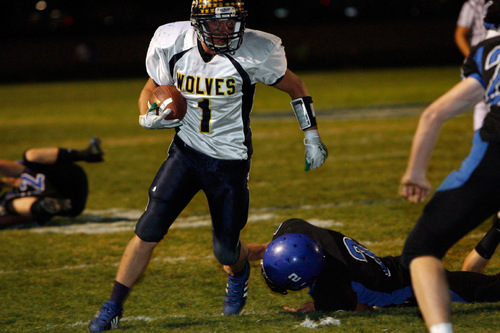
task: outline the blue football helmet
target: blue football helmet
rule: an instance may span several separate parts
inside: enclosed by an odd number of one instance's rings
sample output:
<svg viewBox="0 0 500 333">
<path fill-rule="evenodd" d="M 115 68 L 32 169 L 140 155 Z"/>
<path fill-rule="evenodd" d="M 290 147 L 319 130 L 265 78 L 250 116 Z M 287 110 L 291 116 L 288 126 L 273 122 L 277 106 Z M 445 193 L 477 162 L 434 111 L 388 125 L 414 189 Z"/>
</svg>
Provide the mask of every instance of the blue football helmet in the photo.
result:
<svg viewBox="0 0 500 333">
<path fill-rule="evenodd" d="M 245 28 L 247 13 L 244 7 L 244 2 L 241 0 L 230 1 L 226 0 L 193 0 L 191 10 L 190 20 L 199 40 L 216 53 L 234 53 L 241 45 Z M 219 31 L 216 26 L 227 26 L 227 30 L 223 30 Z M 209 28 L 212 23 L 216 28 Z"/>
<path fill-rule="evenodd" d="M 275 239 L 266 247 L 261 264 L 262 274 L 266 282 L 272 291 L 286 294 L 288 290 L 297 291 L 311 285 L 324 268 L 325 262 L 325 258 L 321 249 L 317 242 L 307 235 L 291 233 L 293 234 L 286 234 Z"/>
</svg>

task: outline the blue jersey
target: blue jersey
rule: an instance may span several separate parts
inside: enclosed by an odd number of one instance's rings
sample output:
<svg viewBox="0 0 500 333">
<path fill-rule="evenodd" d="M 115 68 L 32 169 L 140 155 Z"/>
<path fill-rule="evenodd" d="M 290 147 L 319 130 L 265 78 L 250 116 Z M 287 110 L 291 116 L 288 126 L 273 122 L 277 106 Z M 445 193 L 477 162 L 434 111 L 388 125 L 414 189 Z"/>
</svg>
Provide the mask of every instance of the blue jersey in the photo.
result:
<svg viewBox="0 0 500 333">
<path fill-rule="evenodd" d="M 480 130 L 480 135 L 483 140 L 489 142 L 500 142 L 500 67 L 498 66 L 500 62 L 500 36 L 489 38 L 481 42 L 473 48 L 463 67 L 463 75 L 466 77 L 472 77 L 478 80 L 485 89 L 484 98 L 490 110 L 484 121 L 482 128 Z"/>
<path fill-rule="evenodd" d="M 273 238 L 289 233 L 299 233 L 307 235 L 314 239 L 321 247 L 326 258 L 325 268 L 311 287 L 310 294 L 313 298 L 317 310 L 329 311 L 340 310 L 353 310 L 358 302 L 369 305 L 386 306 L 402 304 L 413 297 L 409 272 L 403 268 L 398 257 L 389 256 L 380 258 L 366 247 L 352 238 L 346 236 L 339 232 L 318 227 L 299 219 L 293 219 L 285 222 L 279 227 Z"/>
<path fill-rule="evenodd" d="M 399 256 L 391 256 L 379 257 L 366 247 L 352 238 L 346 236 L 339 232 L 318 227 L 300 219 L 291 219 L 282 223 L 275 233 L 274 238 L 290 233 L 298 233 L 307 235 L 314 239 L 322 249 L 326 261 L 325 267 L 316 280 L 310 287 L 310 294 L 313 298 L 316 310 L 324 311 L 347 310 L 354 310 L 358 302 L 366 305 L 382 307 L 405 306 L 416 306 L 409 271 L 403 267 Z M 500 302 L 500 275 L 490 276 L 472 272 L 447 272 L 447 277 L 453 302 Z"/>
</svg>

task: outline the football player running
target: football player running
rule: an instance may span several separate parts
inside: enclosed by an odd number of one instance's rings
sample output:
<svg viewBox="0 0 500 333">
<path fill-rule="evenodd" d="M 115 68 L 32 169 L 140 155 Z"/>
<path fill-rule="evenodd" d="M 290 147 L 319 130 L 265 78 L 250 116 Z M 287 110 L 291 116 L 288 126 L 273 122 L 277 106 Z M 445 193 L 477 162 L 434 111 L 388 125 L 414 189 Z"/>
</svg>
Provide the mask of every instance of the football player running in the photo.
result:
<svg viewBox="0 0 500 333">
<path fill-rule="evenodd" d="M 221 0 L 194 0 L 191 9 L 191 22 L 177 22 L 160 26 L 153 36 L 146 57 L 146 66 L 149 77 L 139 97 L 139 123 L 146 128 L 176 128 L 176 134 L 169 148 L 168 157 L 159 170 L 150 187 L 148 206 L 136 225 L 135 235 L 126 247 L 118 269 L 110 299 L 102 305 L 100 312 L 89 324 L 90 332 L 100 332 L 116 326 L 122 314 L 122 306 L 130 290 L 145 270 L 155 247 L 166 235 L 171 225 L 197 192 L 202 190 L 207 197 L 212 219 L 214 255 L 229 275 L 222 313 L 226 315 L 239 314 L 245 304 L 250 270 L 247 245 L 240 238 L 240 232 L 247 222 L 249 203 L 248 177 L 252 152 L 251 132 L 249 120 L 257 81 L 290 94 L 292 108 L 305 135 L 305 170 L 319 168 L 327 157 L 327 151 L 319 136 L 311 97 L 304 82 L 287 68 L 287 62 L 281 40 L 276 36 L 256 30 L 245 29 L 246 12 L 243 1 L 229 2 Z M 159 85 L 175 85 L 186 99 L 188 110 L 183 120 L 169 120 L 147 107 L 147 102 L 154 88 Z"/>
<path fill-rule="evenodd" d="M 399 256 L 378 257 L 369 249 L 355 240 L 339 232 L 315 226 L 301 219 L 294 218 L 283 222 L 274 233 L 272 242 L 265 244 L 249 244 L 249 260 L 261 260 L 262 274 L 271 290 L 284 294 L 290 290 L 295 291 L 309 287 L 309 293 L 313 300 L 297 307 L 283 307 L 289 312 L 330 311 L 358 311 L 371 310 L 375 307 L 416 306 L 409 270 L 403 267 Z M 454 301 L 467 303 L 480 302 L 500 302 L 500 275 L 490 276 L 472 272 L 455 271 L 446 273 L 452 296 Z"/>
</svg>

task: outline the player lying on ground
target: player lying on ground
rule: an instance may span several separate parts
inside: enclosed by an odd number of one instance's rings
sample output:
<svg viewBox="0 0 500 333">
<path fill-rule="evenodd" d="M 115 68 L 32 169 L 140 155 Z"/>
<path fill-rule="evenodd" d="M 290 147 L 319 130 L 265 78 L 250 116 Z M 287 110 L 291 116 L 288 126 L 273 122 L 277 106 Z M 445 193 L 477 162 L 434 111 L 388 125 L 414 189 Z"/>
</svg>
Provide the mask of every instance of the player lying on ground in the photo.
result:
<svg viewBox="0 0 500 333">
<path fill-rule="evenodd" d="M 301 219 L 289 219 L 281 224 L 276 231 L 271 242 L 264 244 L 249 244 L 249 260 L 262 260 L 262 273 L 271 290 L 284 294 L 289 290 L 295 291 L 309 287 L 313 302 L 306 303 L 296 308 L 284 308 L 291 312 L 306 312 L 315 310 L 326 311 L 344 310 L 351 311 L 371 310 L 374 306 L 383 307 L 416 305 L 411 284 L 409 271 L 401 265 L 399 256 L 378 257 L 366 247 L 355 240 L 336 231 L 317 227 Z M 456 271 L 446 272 L 453 300 L 459 302 L 500 302 L 500 274 L 490 276 L 473 272 Z"/>
<path fill-rule="evenodd" d="M 39 224 L 46 224 L 53 216 L 77 216 L 84 210 L 88 194 L 88 183 L 87 176 L 83 168 L 73 162 L 77 161 L 100 162 L 104 159 L 99 138 L 92 138 L 89 147 L 83 150 L 78 150 L 54 147 L 40 148 L 34 148 L 26 150 L 21 161 L 13 161 L 0 159 L 0 188 L 8 189 L 0 197 L 0 228 L 18 224 L 35 222 Z"/>
</svg>

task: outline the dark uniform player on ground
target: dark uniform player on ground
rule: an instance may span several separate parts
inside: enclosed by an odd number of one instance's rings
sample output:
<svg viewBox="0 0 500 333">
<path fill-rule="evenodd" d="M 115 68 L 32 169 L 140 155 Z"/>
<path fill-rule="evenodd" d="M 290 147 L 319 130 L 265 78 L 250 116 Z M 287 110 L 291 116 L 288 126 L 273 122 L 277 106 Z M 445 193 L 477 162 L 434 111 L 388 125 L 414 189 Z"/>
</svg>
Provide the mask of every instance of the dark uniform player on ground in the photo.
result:
<svg viewBox="0 0 500 333">
<path fill-rule="evenodd" d="M 88 183 L 87 176 L 82 167 L 73 162 L 79 161 L 98 162 L 103 161 L 103 153 L 100 146 L 100 139 L 92 138 L 89 147 L 83 150 L 78 150 L 54 147 L 28 149 L 24 154 L 22 161 L 12 161 L 0 159 L 0 186 L 7 190 L 0 196 L 0 229 L 17 224 L 32 225 L 32 222 L 42 225 L 46 223 L 54 216 L 68 216 L 73 217 L 78 215 L 85 209 L 88 193 Z"/>
<path fill-rule="evenodd" d="M 402 255 L 403 264 L 410 269 L 414 291 L 427 327 L 430 332 L 453 332 L 451 321 L 451 307 L 446 276 L 441 260 L 446 253 L 455 243 L 485 220 L 500 210 L 500 112 L 499 75 L 500 63 L 500 1 L 496 0 L 486 3 L 484 22 L 488 30 L 486 39 L 473 47 L 463 67 L 464 80 L 459 83 L 425 109 L 420 119 L 413 142 L 407 169 L 401 181 L 401 194 L 410 200 L 426 195 L 429 191 L 425 174 L 431 153 L 437 141 L 441 127 L 445 121 L 459 114 L 467 111 L 481 99 L 485 99 L 490 109 L 481 128 L 474 133 L 472 149 L 468 157 L 464 160 L 460 169 L 451 173 L 436 191 L 425 207 L 421 216 L 406 240 Z"/>
<path fill-rule="evenodd" d="M 404 306 L 416 306 L 410 279 L 409 271 L 402 266 L 399 256 L 391 256 L 379 257 L 354 239 L 335 231 L 317 227 L 301 219 L 289 219 L 281 224 L 276 231 L 271 242 L 266 244 L 249 244 L 249 259 L 254 260 L 262 259 L 262 271 L 266 281 L 273 291 L 285 293 L 289 290 L 298 290 L 308 287 L 313 301 L 296 308 L 284 308 L 289 311 L 294 312 L 345 310 L 350 311 L 370 310 L 375 306 L 381 307 Z M 472 272 L 446 272 L 454 302 L 500 302 L 500 275 L 490 276 Z"/>
<path fill-rule="evenodd" d="M 149 78 L 139 97 L 139 124 L 147 129 L 176 128 L 176 133 L 168 153 L 168 157 L 158 172 L 149 190 L 149 200 L 146 210 L 137 223 L 135 235 L 125 249 L 115 280 L 110 299 L 104 303 L 98 315 L 89 324 L 90 332 L 99 332 L 116 326 L 122 313 L 122 306 L 129 291 L 145 270 L 155 247 L 166 235 L 171 225 L 197 192 L 202 190 L 207 197 L 212 220 L 213 251 L 229 276 L 223 308 L 224 315 L 238 314 L 245 305 L 250 267 L 247 261 L 248 250 L 245 242 L 240 241 L 240 232 L 247 222 L 249 202 L 248 178 L 252 151 L 250 120 L 255 89 L 258 82 L 272 86 L 289 94 L 292 99 L 292 108 L 305 135 L 305 170 L 314 169 L 322 165 L 328 154 L 319 136 L 311 98 L 304 82 L 288 69 L 283 45 L 278 37 L 264 32 L 245 28 L 246 12 L 242 1 L 196 0 L 192 3 L 191 22 L 175 22 L 159 27 L 152 38 L 146 58 L 146 66 Z M 155 110 L 149 109 L 147 103 L 153 89 L 159 85 L 175 85 L 186 99 L 188 111 L 182 121 L 163 119 L 171 110 L 165 109 L 158 115 Z"/>
</svg>

